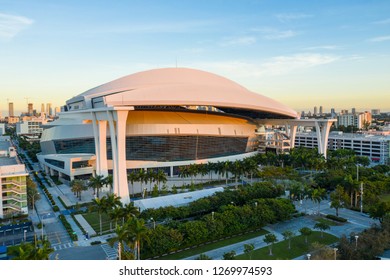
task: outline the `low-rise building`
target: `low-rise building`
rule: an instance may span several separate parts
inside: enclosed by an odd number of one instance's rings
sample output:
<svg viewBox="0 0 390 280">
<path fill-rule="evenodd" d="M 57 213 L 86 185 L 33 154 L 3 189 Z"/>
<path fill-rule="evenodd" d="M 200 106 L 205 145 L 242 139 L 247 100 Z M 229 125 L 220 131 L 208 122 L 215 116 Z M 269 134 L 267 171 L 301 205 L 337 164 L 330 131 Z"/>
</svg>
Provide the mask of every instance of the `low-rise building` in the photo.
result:
<svg viewBox="0 0 390 280">
<path fill-rule="evenodd" d="M 390 135 L 357 134 L 337 132 L 333 132 L 329 134 L 328 143 L 328 150 L 347 149 L 354 150 L 356 154 L 360 156 L 367 156 L 373 164 L 390 164 Z M 295 146 L 299 147 L 317 148 L 317 138 L 316 133 L 310 132 L 308 133 L 297 133 L 295 140 Z"/>
<path fill-rule="evenodd" d="M 15 148 L 11 145 L 10 137 L 4 136 L 6 137 L 0 137 L 0 217 L 1 219 L 21 214 L 28 214 L 27 201 L 27 186 L 26 182 L 28 174 L 24 165 L 19 162 Z"/>
</svg>

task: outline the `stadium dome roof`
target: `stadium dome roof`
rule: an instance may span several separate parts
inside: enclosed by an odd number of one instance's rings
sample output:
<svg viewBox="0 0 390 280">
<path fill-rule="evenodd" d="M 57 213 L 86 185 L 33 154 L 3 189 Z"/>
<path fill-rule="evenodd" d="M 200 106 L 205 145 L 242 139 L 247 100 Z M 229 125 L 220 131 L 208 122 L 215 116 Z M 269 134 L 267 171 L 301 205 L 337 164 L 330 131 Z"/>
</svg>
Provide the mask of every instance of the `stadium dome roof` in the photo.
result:
<svg viewBox="0 0 390 280">
<path fill-rule="evenodd" d="M 104 97 L 104 102 L 106 106 L 213 106 L 227 113 L 242 115 L 248 116 L 252 118 L 260 117 L 279 118 L 297 118 L 297 112 L 286 106 L 272 99 L 250 91 L 238 84 L 230 80 L 215 74 L 199 70 L 184 68 L 161 68 L 140 72 L 123 77 L 91 89 L 67 101 L 67 105 L 80 101 L 89 102 Z"/>
</svg>

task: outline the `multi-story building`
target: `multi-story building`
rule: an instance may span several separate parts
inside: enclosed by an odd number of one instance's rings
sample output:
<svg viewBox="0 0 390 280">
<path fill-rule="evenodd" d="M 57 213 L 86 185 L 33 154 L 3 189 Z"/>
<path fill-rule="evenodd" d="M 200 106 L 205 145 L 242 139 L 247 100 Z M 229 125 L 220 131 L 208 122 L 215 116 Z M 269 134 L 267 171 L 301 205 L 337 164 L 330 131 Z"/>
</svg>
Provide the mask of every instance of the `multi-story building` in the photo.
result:
<svg viewBox="0 0 390 280">
<path fill-rule="evenodd" d="M 9 117 L 13 117 L 14 115 L 14 106 L 13 102 L 9 102 L 8 105 L 8 115 Z"/>
<path fill-rule="evenodd" d="M 44 118 L 38 118 L 32 117 L 34 118 L 28 118 L 29 117 L 26 118 L 20 122 L 16 123 L 16 131 L 17 135 L 27 135 L 34 136 L 42 134 L 43 130 L 43 125 L 47 123 L 46 119 Z"/>
<path fill-rule="evenodd" d="M 33 103 L 28 103 L 28 115 L 31 116 L 34 114 Z"/>
<path fill-rule="evenodd" d="M 0 135 L 1 137 L 4 133 L 5 135 L 5 124 L 4 123 L 0 123 Z"/>
<path fill-rule="evenodd" d="M 15 148 L 11 145 L 10 136 L 0 137 L 0 217 L 1 219 L 20 214 L 28 214 L 27 201 L 27 194 L 26 179 L 28 175 L 24 164 L 21 164 L 18 160 Z"/>
<path fill-rule="evenodd" d="M 390 164 L 390 135 L 357 134 L 337 132 L 333 132 L 329 134 L 328 143 L 328 150 L 347 149 L 354 150 L 357 156 L 366 156 L 375 164 Z M 295 147 L 300 147 L 317 148 L 317 138 L 316 134 L 311 132 L 312 133 L 297 133 L 295 140 Z"/>
<path fill-rule="evenodd" d="M 336 126 L 338 127 L 342 125 L 346 127 L 351 126 L 358 127 L 356 128 L 360 129 L 364 128 L 367 125 L 371 124 L 372 119 L 371 114 L 372 113 L 365 111 L 367 112 L 357 113 L 353 114 L 355 113 L 347 114 L 349 113 L 344 114 L 342 113 L 337 116 L 337 122 Z"/>
</svg>

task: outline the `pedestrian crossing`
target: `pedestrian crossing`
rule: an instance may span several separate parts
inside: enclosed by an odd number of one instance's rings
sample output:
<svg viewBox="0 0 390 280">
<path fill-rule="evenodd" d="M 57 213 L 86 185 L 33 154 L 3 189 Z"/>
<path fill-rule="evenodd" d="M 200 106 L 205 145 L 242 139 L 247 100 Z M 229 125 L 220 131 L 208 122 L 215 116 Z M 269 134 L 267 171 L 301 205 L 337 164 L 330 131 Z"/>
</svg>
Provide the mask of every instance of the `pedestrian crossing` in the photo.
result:
<svg viewBox="0 0 390 280">
<path fill-rule="evenodd" d="M 107 256 L 107 259 L 112 260 L 116 260 L 118 256 L 117 254 L 117 250 L 115 245 L 114 248 L 107 244 L 102 244 L 101 247 L 104 251 Z"/>
<path fill-rule="evenodd" d="M 68 242 L 70 243 L 64 243 L 54 245 L 51 247 L 55 250 L 53 251 L 57 251 L 69 248 L 74 247 L 74 246 L 73 242 Z"/>
</svg>

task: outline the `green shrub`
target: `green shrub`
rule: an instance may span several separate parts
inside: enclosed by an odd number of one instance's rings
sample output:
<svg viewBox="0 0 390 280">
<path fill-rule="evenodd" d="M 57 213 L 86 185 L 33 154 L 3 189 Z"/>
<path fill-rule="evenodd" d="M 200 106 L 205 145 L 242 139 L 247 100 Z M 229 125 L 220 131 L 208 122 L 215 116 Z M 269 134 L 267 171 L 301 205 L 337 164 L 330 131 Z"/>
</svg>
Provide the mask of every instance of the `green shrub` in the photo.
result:
<svg viewBox="0 0 390 280">
<path fill-rule="evenodd" d="M 54 212 L 58 212 L 60 210 L 58 206 L 56 204 L 54 207 L 53 205 L 53 210 Z"/>
<path fill-rule="evenodd" d="M 100 241 L 94 241 L 89 244 L 93 245 L 97 245 L 103 243 Z"/>
<path fill-rule="evenodd" d="M 347 219 L 333 215 L 329 214 L 325 216 L 327 217 L 326 218 L 340 222 L 347 222 Z"/>
</svg>

